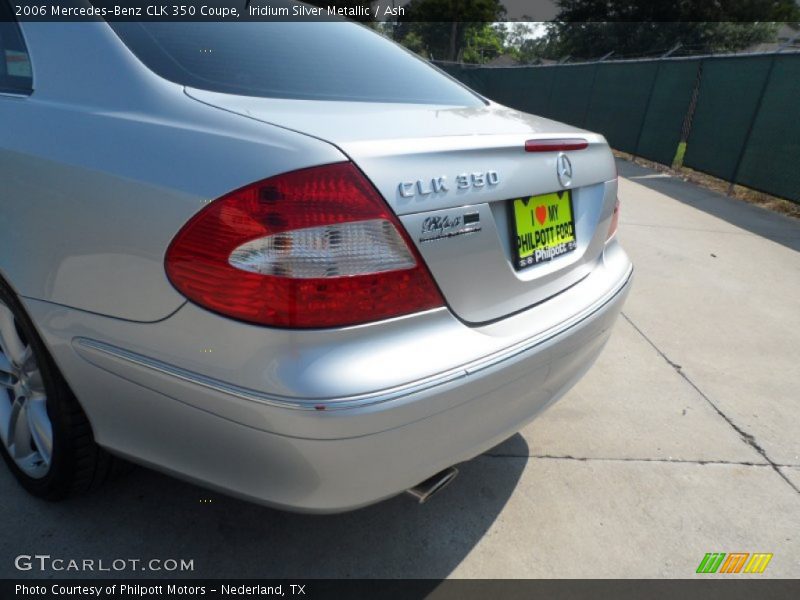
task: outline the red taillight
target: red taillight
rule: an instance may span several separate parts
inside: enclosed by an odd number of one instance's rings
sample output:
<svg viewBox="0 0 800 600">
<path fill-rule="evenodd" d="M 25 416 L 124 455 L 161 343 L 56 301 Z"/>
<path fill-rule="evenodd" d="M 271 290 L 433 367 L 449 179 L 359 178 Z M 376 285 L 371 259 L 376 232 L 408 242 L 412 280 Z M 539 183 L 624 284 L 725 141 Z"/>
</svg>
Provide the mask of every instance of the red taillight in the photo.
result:
<svg viewBox="0 0 800 600">
<path fill-rule="evenodd" d="M 525 141 L 525 152 L 545 152 L 568 151 L 581 150 L 588 147 L 588 140 L 581 138 L 562 138 L 558 139 L 534 139 Z"/>
<path fill-rule="evenodd" d="M 606 241 L 610 240 L 616 233 L 618 228 L 619 215 L 620 211 L 620 202 L 617 197 L 615 204 L 609 228 Z"/>
<path fill-rule="evenodd" d="M 370 183 L 352 163 L 337 163 L 283 174 L 252 184 L 217 199 L 192 218 L 175 237 L 166 254 L 166 272 L 173 285 L 183 294 L 201 306 L 230 317 L 263 325 L 297 328 L 345 326 L 389 318 L 442 306 L 444 302 L 431 276 L 400 223 Z"/>
</svg>

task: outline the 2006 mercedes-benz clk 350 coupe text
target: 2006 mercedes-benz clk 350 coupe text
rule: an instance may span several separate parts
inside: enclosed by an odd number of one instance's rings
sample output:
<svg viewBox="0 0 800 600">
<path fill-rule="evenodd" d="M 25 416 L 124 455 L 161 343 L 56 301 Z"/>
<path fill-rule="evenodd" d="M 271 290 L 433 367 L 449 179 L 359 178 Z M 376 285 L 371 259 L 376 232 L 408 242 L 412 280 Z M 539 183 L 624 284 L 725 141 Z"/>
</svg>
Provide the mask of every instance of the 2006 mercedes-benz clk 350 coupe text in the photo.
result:
<svg viewBox="0 0 800 600">
<path fill-rule="evenodd" d="M 423 499 L 453 476 L 452 466 L 482 453 L 517 431 L 579 380 L 600 353 L 628 291 L 633 267 L 617 241 L 617 177 L 612 154 L 603 137 L 491 103 L 365 26 L 344 22 L 238 23 L 18 23 L 0 22 L 0 206 L 0 448 L 12 472 L 30 492 L 51 499 L 94 486 L 122 457 L 237 496 L 295 511 L 332 512 L 364 506 L 412 488 Z"/>
</svg>

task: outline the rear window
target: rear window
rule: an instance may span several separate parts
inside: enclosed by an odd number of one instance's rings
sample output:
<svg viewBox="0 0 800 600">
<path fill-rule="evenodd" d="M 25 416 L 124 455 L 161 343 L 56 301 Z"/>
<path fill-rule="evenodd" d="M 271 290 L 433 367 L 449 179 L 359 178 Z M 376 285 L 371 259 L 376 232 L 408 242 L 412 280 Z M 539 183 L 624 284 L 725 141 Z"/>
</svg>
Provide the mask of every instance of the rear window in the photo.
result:
<svg viewBox="0 0 800 600">
<path fill-rule="evenodd" d="M 32 75 L 31 64 L 27 50 L 18 27 L 14 21 L 8 4 L 4 0 L 0 0 L 0 92 L 30 94 L 32 90 Z"/>
<path fill-rule="evenodd" d="M 467 106 L 481 105 L 482 101 L 476 95 L 400 47 L 363 26 L 348 22 L 294 22 L 206 23 L 191 22 L 111 23 L 112 27 L 125 43 L 150 69 L 168 80 L 191 87 L 232 94 L 277 98 L 437 104 Z"/>
</svg>

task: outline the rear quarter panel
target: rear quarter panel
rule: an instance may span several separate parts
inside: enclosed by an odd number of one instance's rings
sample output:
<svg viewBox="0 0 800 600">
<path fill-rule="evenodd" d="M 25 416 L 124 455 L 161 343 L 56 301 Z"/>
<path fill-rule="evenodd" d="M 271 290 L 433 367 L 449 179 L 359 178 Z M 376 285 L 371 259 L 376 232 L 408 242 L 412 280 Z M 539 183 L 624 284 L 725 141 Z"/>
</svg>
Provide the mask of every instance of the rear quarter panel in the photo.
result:
<svg viewBox="0 0 800 600">
<path fill-rule="evenodd" d="M 23 23 L 23 30 L 34 70 L 34 93 L 29 97 L 0 96 L 0 211 L 0 272 L 21 295 L 133 321 L 156 321 L 174 312 L 185 300 L 170 285 L 163 267 L 164 254 L 173 236 L 193 214 L 214 198 L 252 182 L 289 170 L 346 159 L 336 148 L 318 140 L 198 103 L 185 95 L 182 87 L 158 78 L 137 61 L 105 23 Z"/>
</svg>

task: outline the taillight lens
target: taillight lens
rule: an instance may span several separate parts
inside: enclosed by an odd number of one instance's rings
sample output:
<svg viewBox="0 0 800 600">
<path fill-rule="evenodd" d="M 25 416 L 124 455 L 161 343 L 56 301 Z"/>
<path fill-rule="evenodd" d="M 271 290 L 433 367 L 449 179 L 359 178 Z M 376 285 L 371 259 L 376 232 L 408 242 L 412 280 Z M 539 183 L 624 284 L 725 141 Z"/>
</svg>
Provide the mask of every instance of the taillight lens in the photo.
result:
<svg viewBox="0 0 800 600">
<path fill-rule="evenodd" d="M 609 228 L 607 235 L 607 241 L 611 239 L 616 233 L 618 228 L 619 215 L 620 211 L 620 202 L 617 197 L 615 204 Z"/>
<path fill-rule="evenodd" d="M 183 294 L 201 306 L 236 319 L 264 325 L 295 328 L 309 328 L 353 325 L 441 307 L 445 302 L 404 229 L 372 185 L 352 163 L 337 163 L 278 175 L 233 192 L 209 204 L 181 229 L 166 252 L 166 271 L 173 285 Z"/>
</svg>

